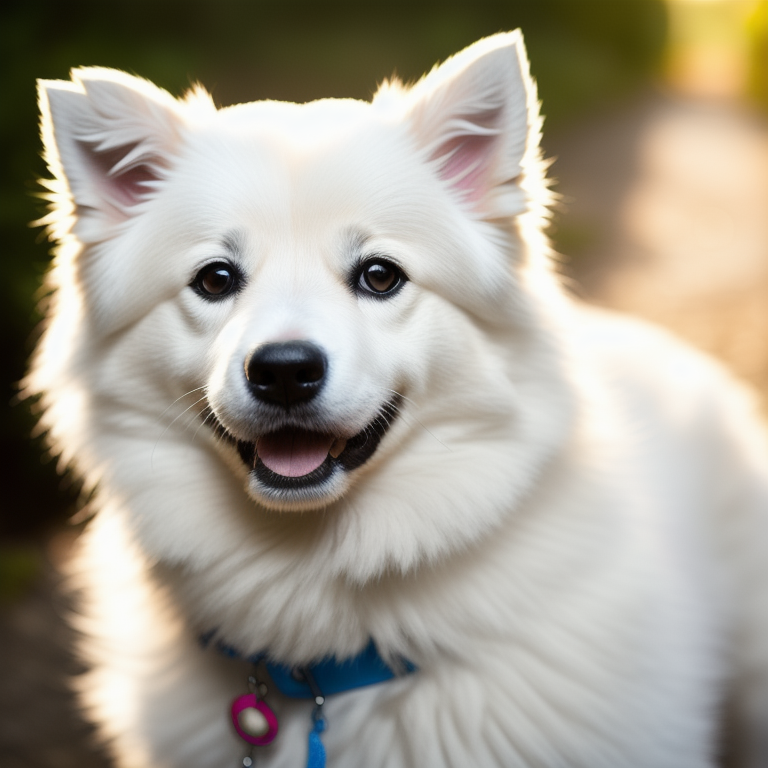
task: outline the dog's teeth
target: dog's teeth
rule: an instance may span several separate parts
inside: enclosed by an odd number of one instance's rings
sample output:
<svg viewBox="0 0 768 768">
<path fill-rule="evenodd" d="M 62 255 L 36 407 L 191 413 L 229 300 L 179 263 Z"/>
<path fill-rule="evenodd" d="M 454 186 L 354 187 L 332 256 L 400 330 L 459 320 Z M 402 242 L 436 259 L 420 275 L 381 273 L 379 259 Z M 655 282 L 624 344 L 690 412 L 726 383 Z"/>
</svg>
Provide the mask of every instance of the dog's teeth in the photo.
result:
<svg viewBox="0 0 768 768">
<path fill-rule="evenodd" d="M 345 448 L 347 443 L 347 439 L 340 438 L 335 441 L 331 447 L 330 452 L 331 457 L 335 459 L 340 455 Z"/>
</svg>

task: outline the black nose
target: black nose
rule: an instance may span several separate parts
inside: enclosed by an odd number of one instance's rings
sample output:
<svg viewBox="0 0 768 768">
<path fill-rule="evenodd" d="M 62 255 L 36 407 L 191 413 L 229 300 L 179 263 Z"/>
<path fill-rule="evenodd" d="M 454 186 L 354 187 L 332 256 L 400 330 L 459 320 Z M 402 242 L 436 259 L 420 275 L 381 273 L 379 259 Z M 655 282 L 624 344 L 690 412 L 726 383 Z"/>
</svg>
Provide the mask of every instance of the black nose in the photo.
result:
<svg viewBox="0 0 768 768">
<path fill-rule="evenodd" d="M 321 389 L 327 369 L 326 357 L 320 348 L 310 342 L 304 341 L 290 341 L 277 343 L 266 343 L 257 348 L 245 362 L 245 375 L 255 396 L 263 401 L 287 407 L 313 398 Z"/>
</svg>

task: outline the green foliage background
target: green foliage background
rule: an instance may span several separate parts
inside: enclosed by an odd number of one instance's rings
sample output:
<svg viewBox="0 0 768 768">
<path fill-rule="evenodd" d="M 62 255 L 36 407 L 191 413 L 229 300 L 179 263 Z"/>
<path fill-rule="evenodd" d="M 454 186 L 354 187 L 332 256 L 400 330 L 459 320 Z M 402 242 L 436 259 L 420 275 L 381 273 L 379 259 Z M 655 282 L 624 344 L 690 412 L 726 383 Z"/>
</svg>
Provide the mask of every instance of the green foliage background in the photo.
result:
<svg viewBox="0 0 768 768">
<path fill-rule="evenodd" d="M 335 95 L 368 99 L 380 81 L 394 74 L 411 81 L 477 38 L 499 31 L 522 27 L 550 129 L 638 88 L 657 72 L 667 31 L 663 0 L 545 0 L 386 2 L 314 2 L 310 0 L 125 0 L 6 0 L 0 13 L 0 53 L 4 84 L 0 126 L 3 165 L 0 177 L 0 229 L 4 278 L 0 283 L 0 358 L 4 366 L 2 399 L 12 405 L 0 411 L 0 462 L 2 497 L 0 537 L 37 534 L 72 510 L 75 493 L 54 473 L 53 462 L 41 463 L 42 446 L 28 440 L 35 421 L 27 404 L 14 404 L 16 382 L 23 376 L 38 320 L 35 297 L 48 260 L 48 245 L 29 224 L 44 212 L 36 180 L 46 174 L 40 155 L 35 97 L 35 78 L 64 79 L 75 65 L 113 66 L 146 77 L 177 95 L 199 80 L 221 105 L 266 98 L 302 101 Z"/>
</svg>

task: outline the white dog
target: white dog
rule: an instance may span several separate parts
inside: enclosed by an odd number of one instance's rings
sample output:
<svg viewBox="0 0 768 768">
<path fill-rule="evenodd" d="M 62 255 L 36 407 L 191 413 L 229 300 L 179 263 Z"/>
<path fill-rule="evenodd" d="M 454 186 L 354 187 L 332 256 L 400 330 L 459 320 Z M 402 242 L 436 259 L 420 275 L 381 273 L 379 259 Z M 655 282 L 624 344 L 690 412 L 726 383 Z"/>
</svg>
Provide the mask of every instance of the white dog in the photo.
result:
<svg viewBox="0 0 768 768">
<path fill-rule="evenodd" d="M 49 230 L 58 243 L 48 323 L 27 386 L 41 394 L 52 444 L 96 492 L 79 565 L 84 597 L 84 652 L 92 670 L 81 682 L 82 700 L 123 768 L 234 768 L 238 765 L 347 768 L 432 767 L 702 768 L 717 765 L 726 710 L 742 766 L 768 766 L 768 451 L 750 398 L 716 365 L 650 327 L 579 307 L 564 294 L 550 268 L 542 224 L 548 199 L 537 143 L 541 121 L 520 35 L 514 32 L 483 39 L 411 86 L 387 83 L 370 103 L 332 99 L 301 105 L 265 101 L 217 110 L 201 88 L 178 100 L 137 77 L 98 68 L 75 69 L 71 82 L 41 82 L 42 132 L 52 175 Z"/>
</svg>

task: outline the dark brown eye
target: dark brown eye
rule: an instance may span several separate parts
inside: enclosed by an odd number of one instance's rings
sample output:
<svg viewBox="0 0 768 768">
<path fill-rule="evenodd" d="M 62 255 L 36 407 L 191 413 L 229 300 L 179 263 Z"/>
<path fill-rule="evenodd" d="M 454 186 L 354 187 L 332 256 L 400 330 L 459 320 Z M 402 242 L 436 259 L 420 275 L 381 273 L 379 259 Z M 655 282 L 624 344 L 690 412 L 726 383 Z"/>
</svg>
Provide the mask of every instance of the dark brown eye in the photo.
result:
<svg viewBox="0 0 768 768">
<path fill-rule="evenodd" d="M 366 293 L 379 296 L 389 295 L 396 291 L 406 280 L 405 276 L 399 268 L 386 260 L 376 259 L 364 263 L 360 269 L 356 287 Z"/>
<path fill-rule="evenodd" d="M 228 262 L 216 262 L 205 266 L 198 273 L 192 283 L 192 287 L 203 297 L 212 300 L 221 299 L 237 291 L 242 283 L 240 271 Z"/>
</svg>

